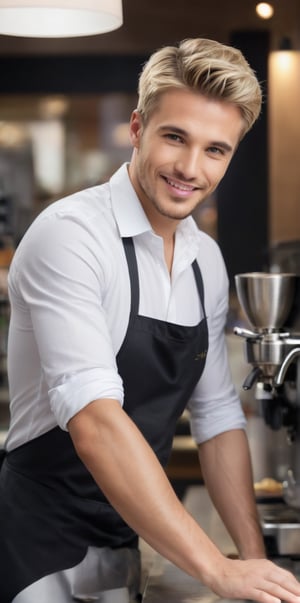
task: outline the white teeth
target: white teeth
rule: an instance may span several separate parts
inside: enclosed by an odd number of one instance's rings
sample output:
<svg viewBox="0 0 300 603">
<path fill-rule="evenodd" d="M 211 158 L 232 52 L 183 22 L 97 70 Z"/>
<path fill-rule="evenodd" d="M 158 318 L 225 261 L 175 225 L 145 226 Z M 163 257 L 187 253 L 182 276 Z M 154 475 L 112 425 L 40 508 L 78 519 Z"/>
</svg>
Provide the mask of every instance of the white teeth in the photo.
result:
<svg viewBox="0 0 300 603">
<path fill-rule="evenodd" d="M 167 179 L 167 182 L 172 186 L 180 190 L 187 191 L 192 191 L 193 189 L 193 187 L 180 184 L 176 183 L 171 180 Z"/>
</svg>

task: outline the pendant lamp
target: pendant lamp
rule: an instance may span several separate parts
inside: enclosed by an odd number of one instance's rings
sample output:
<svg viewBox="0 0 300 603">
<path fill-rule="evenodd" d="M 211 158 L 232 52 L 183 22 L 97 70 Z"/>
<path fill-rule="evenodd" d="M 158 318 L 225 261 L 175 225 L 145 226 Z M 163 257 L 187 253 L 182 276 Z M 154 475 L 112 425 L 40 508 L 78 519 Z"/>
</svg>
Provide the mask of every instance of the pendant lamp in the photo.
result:
<svg viewBox="0 0 300 603">
<path fill-rule="evenodd" d="M 120 27 L 123 23 L 122 0 L 0 0 L 0 34 L 25 37 L 50 38 L 72 37 L 94 35 L 111 31 Z"/>
</svg>

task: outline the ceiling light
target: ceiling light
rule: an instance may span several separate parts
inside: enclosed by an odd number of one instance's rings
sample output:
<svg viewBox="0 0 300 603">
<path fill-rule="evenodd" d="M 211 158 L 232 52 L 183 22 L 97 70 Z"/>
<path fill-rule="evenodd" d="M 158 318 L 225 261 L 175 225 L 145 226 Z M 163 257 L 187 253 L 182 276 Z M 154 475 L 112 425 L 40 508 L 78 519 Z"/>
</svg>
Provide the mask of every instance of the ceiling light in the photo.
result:
<svg viewBox="0 0 300 603">
<path fill-rule="evenodd" d="M 53 96 L 51 97 L 46 97 L 42 98 L 39 102 L 39 116 L 43 119 L 58 119 L 63 117 L 66 113 L 68 109 L 69 103 L 65 97 Z"/>
<path fill-rule="evenodd" d="M 99 34 L 111 31 L 120 27 L 123 23 L 122 0 L 0 0 L 0 34 L 25 37 L 39 37 L 52 38 L 86 36 Z"/>
<path fill-rule="evenodd" d="M 274 12 L 274 9 L 272 5 L 268 2 L 261 2 L 256 5 L 256 12 L 259 17 L 263 19 L 269 19 L 273 16 Z"/>
</svg>

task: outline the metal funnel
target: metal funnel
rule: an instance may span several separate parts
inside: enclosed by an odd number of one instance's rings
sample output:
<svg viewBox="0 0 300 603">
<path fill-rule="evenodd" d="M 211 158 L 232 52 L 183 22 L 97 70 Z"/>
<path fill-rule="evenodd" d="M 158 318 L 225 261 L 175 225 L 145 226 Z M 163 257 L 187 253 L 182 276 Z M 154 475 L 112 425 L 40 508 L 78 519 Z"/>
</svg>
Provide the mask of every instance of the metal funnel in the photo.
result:
<svg viewBox="0 0 300 603">
<path fill-rule="evenodd" d="M 294 299 L 296 283 L 296 274 L 276 273 L 252 272 L 254 273 L 237 274 L 235 277 L 236 288 L 239 301 L 244 312 L 251 325 L 257 330 L 269 330 L 280 329 L 284 324 L 292 307 Z"/>
</svg>

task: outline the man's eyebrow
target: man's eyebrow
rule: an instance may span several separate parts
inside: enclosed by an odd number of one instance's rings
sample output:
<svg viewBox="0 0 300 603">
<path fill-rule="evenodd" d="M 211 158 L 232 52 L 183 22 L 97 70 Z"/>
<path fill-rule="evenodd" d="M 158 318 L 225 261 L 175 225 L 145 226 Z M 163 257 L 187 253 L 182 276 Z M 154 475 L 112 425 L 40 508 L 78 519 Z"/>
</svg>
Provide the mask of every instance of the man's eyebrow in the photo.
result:
<svg viewBox="0 0 300 603">
<path fill-rule="evenodd" d="M 183 136 L 187 136 L 188 134 L 189 133 L 185 130 L 174 125 L 170 124 L 168 124 L 160 126 L 159 130 L 163 132 L 164 131 L 168 132 L 172 131 L 172 132 Z"/>
<path fill-rule="evenodd" d="M 213 141 L 208 145 L 211 147 L 217 147 L 221 148 L 226 151 L 230 152 L 233 150 L 232 146 L 227 143 L 223 141 Z"/>
<path fill-rule="evenodd" d="M 160 126 L 159 130 L 162 132 L 170 132 L 177 134 L 181 136 L 189 136 L 188 132 L 185 130 L 174 125 L 170 124 L 168 124 Z M 232 152 L 233 149 L 232 146 L 227 143 L 223 141 L 212 141 L 209 143 L 209 147 L 217 147 L 223 149 L 223 150 L 228 152 Z"/>
</svg>

